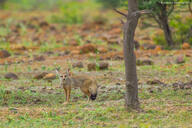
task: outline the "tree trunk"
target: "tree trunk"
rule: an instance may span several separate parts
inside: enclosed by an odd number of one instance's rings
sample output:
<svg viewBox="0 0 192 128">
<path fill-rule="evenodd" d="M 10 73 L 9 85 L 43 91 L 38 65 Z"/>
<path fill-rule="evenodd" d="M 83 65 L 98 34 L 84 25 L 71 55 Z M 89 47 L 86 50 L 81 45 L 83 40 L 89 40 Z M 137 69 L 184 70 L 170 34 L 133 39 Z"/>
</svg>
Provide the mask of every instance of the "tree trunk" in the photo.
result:
<svg viewBox="0 0 192 128">
<path fill-rule="evenodd" d="M 127 110 L 133 109 L 137 109 L 139 108 L 138 89 L 137 79 L 136 64 L 136 57 L 134 51 L 134 39 L 135 29 L 136 29 L 139 17 L 139 16 L 136 15 L 136 11 L 138 11 L 138 9 L 137 0 L 128 0 L 128 12 L 127 21 L 125 22 L 123 27 L 124 31 L 124 56 L 125 66 L 126 84 L 126 90 L 125 101 L 125 105 Z"/>
<path fill-rule="evenodd" d="M 168 23 L 168 18 L 169 17 L 166 16 L 162 17 L 161 21 L 160 19 L 162 26 L 162 30 L 163 28 L 165 38 L 168 46 L 173 46 L 174 42 L 173 44 L 172 34 Z"/>
</svg>

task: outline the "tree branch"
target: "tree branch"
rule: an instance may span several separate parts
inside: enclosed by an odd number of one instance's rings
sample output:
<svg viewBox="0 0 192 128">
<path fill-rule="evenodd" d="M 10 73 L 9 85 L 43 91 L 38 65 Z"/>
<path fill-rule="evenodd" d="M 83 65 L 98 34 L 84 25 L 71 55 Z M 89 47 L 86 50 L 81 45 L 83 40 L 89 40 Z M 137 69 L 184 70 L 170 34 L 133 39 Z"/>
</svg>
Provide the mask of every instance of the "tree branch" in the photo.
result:
<svg viewBox="0 0 192 128">
<path fill-rule="evenodd" d="M 151 15 L 152 19 L 153 17 L 154 19 L 158 24 L 160 28 L 162 27 L 161 22 L 158 18 L 159 17 L 154 16 L 156 15 L 152 13 Z"/>
<path fill-rule="evenodd" d="M 188 5 L 189 10 L 192 14 L 191 2 L 191 0 L 190 1 Z"/>
<path fill-rule="evenodd" d="M 149 10 L 138 10 L 140 11 L 136 11 L 131 14 L 133 16 L 141 16 L 143 14 L 149 14 L 153 13 Z"/>
<path fill-rule="evenodd" d="M 167 12 L 167 16 L 168 16 L 173 12 L 175 3 L 174 2 L 173 0 L 172 0 L 172 4 L 171 9 Z"/>
<path fill-rule="evenodd" d="M 116 9 L 113 9 L 114 11 L 127 18 L 127 14 L 124 13 Z"/>
</svg>

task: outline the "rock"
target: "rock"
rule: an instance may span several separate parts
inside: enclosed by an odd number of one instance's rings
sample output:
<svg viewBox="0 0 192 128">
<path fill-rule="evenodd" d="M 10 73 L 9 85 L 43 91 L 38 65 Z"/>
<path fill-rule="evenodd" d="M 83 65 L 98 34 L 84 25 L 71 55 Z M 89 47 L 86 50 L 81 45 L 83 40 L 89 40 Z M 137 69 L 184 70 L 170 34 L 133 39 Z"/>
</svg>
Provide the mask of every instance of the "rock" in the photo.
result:
<svg viewBox="0 0 192 128">
<path fill-rule="evenodd" d="M 146 82 L 146 83 L 150 85 L 159 84 L 164 84 L 164 83 L 160 81 L 155 79 L 156 80 L 150 80 Z"/>
<path fill-rule="evenodd" d="M 0 50 L 0 58 L 6 58 L 12 55 L 6 50 Z"/>
<path fill-rule="evenodd" d="M 119 40 L 115 38 L 111 38 L 113 39 L 108 39 L 107 42 L 109 44 L 118 44 L 119 42 Z"/>
<path fill-rule="evenodd" d="M 185 56 L 187 57 L 191 57 L 192 55 L 190 53 L 186 53 Z"/>
<path fill-rule="evenodd" d="M 182 56 L 178 56 L 175 61 L 177 63 L 175 64 L 180 64 L 185 63 L 184 57 Z"/>
<path fill-rule="evenodd" d="M 100 70 L 104 70 L 108 69 L 109 65 L 108 62 L 100 62 L 99 64 L 99 68 Z"/>
<path fill-rule="evenodd" d="M 161 51 L 162 50 L 161 46 L 156 46 L 155 49 L 155 51 Z"/>
<path fill-rule="evenodd" d="M 107 53 L 109 51 L 107 49 L 103 47 L 99 47 L 98 50 L 99 53 Z"/>
<path fill-rule="evenodd" d="M 142 46 L 143 48 L 147 50 L 151 49 L 155 49 L 156 47 L 156 45 L 154 44 L 148 43 L 144 43 Z"/>
<path fill-rule="evenodd" d="M 67 50 L 66 51 L 58 53 L 58 56 L 65 56 L 70 54 L 71 52 Z"/>
<path fill-rule="evenodd" d="M 45 80 L 52 80 L 56 79 L 56 75 L 52 73 L 50 73 L 46 74 L 43 78 Z"/>
<path fill-rule="evenodd" d="M 87 65 L 88 71 L 93 71 L 94 70 L 95 72 L 96 68 L 96 63 L 90 63 Z"/>
<path fill-rule="evenodd" d="M 190 44 L 185 42 L 185 43 L 182 44 L 182 49 L 190 49 Z"/>
<path fill-rule="evenodd" d="M 45 59 L 45 57 L 43 56 L 35 56 L 34 59 L 36 61 L 44 61 Z"/>
<path fill-rule="evenodd" d="M 153 65 L 154 63 L 152 60 L 148 59 L 144 59 L 146 58 L 142 59 L 137 59 L 136 64 L 136 65 L 140 66 L 145 65 Z"/>
<path fill-rule="evenodd" d="M 77 46 L 80 45 L 76 42 L 78 41 L 73 40 L 72 41 L 68 43 L 72 46 Z"/>
<path fill-rule="evenodd" d="M 27 48 L 25 46 L 19 45 L 15 45 L 11 47 L 12 50 L 23 51 L 21 50 L 26 50 Z"/>
<path fill-rule="evenodd" d="M 38 74 L 33 77 L 35 79 L 42 79 L 49 73 L 45 72 L 41 72 L 43 73 Z"/>
<path fill-rule="evenodd" d="M 96 46 L 90 43 L 88 44 L 86 44 L 80 47 L 80 53 L 85 54 L 83 53 L 88 53 L 93 52 L 94 54 L 97 50 Z"/>
<path fill-rule="evenodd" d="M 39 26 L 42 27 L 48 27 L 49 26 L 48 22 L 44 21 L 43 21 L 39 23 Z"/>
<path fill-rule="evenodd" d="M 10 72 L 10 73 L 5 74 L 4 78 L 5 77 L 7 79 L 14 79 L 14 80 L 18 79 L 18 76 L 15 74 Z"/>
<path fill-rule="evenodd" d="M 77 67 L 78 68 L 83 68 L 84 67 L 82 62 L 81 61 L 79 62 L 73 63 L 72 66 L 73 68 Z"/>
<path fill-rule="evenodd" d="M 71 51 L 72 56 L 73 55 L 77 55 L 80 54 L 80 51 L 76 50 L 75 50 Z"/>
<path fill-rule="evenodd" d="M 116 85 L 121 85 L 121 83 L 117 82 Z"/>
</svg>

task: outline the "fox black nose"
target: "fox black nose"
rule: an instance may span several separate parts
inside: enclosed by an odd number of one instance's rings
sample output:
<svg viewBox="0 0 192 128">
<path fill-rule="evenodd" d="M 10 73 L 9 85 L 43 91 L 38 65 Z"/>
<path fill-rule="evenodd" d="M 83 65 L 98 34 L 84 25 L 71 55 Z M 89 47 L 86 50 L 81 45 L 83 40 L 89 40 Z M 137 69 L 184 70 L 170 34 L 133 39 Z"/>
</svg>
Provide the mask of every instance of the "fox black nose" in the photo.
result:
<svg viewBox="0 0 192 128">
<path fill-rule="evenodd" d="M 97 96 L 97 94 L 91 94 L 90 98 L 92 99 L 90 100 L 95 100 Z"/>
</svg>

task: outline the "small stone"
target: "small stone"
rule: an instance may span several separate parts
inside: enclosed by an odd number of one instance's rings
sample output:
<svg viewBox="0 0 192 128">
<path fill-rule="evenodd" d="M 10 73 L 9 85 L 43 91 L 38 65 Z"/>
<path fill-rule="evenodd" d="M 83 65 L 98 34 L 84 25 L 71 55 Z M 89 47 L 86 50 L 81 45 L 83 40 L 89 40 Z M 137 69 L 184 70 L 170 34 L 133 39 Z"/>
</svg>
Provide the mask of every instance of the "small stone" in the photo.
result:
<svg viewBox="0 0 192 128">
<path fill-rule="evenodd" d="M 106 48 L 102 47 L 100 47 L 99 49 L 98 47 L 98 52 L 101 53 L 107 53 L 108 50 Z"/>
<path fill-rule="evenodd" d="M 0 50 L 0 58 L 6 58 L 12 55 L 6 50 Z"/>
<path fill-rule="evenodd" d="M 45 59 L 45 57 L 43 56 L 35 56 L 34 59 L 36 61 L 44 61 Z"/>
<path fill-rule="evenodd" d="M 144 59 L 146 58 L 142 59 L 137 59 L 136 63 L 138 66 L 149 65 L 153 65 L 154 63 L 152 60 L 148 59 Z"/>
<path fill-rule="evenodd" d="M 56 75 L 52 73 L 50 73 L 46 74 L 43 78 L 45 80 L 52 80 L 56 79 Z"/>
<path fill-rule="evenodd" d="M 147 50 L 151 49 L 155 49 L 156 47 L 156 45 L 154 44 L 148 43 L 144 43 L 142 46 L 143 48 Z"/>
<path fill-rule="evenodd" d="M 80 54 L 80 51 L 78 50 L 75 50 L 71 51 L 72 56 L 73 55 L 77 55 Z"/>
<path fill-rule="evenodd" d="M 95 71 L 96 69 L 96 63 L 90 63 L 87 65 L 88 71 Z"/>
<path fill-rule="evenodd" d="M 48 27 L 49 26 L 48 22 L 44 21 L 43 21 L 39 23 L 39 26 L 42 27 Z"/>
<path fill-rule="evenodd" d="M 73 40 L 72 41 L 68 43 L 72 46 L 77 46 L 80 45 L 76 42 L 78 41 Z"/>
<path fill-rule="evenodd" d="M 81 62 L 77 62 L 72 64 L 73 68 L 77 67 L 78 68 L 83 68 L 84 67 L 82 62 L 80 61 Z"/>
<path fill-rule="evenodd" d="M 113 39 L 108 39 L 107 42 L 109 44 L 118 44 L 119 42 L 119 40 L 118 39 L 112 38 Z"/>
<path fill-rule="evenodd" d="M 109 65 L 108 62 L 100 62 L 99 64 L 99 68 L 100 70 L 104 70 L 108 69 Z"/>
<path fill-rule="evenodd" d="M 48 73 L 47 72 L 43 72 L 34 76 L 34 79 L 39 79 L 37 80 L 42 79 L 43 79 L 45 75 L 46 76 Z"/>
<path fill-rule="evenodd" d="M 190 49 L 190 44 L 185 42 L 185 43 L 182 44 L 182 49 Z"/>
<path fill-rule="evenodd" d="M 117 82 L 116 85 L 121 85 L 121 83 Z"/>
<path fill-rule="evenodd" d="M 155 51 L 161 51 L 162 50 L 161 46 L 156 46 Z"/>
<path fill-rule="evenodd" d="M 18 76 L 15 74 L 10 72 L 10 73 L 5 74 L 4 78 L 5 77 L 7 79 L 14 79 L 14 80 L 18 79 Z"/>
<path fill-rule="evenodd" d="M 93 52 L 94 54 L 97 50 L 96 46 L 90 43 L 88 44 L 86 44 L 80 47 L 80 53 L 82 53 L 83 54 Z"/>
<path fill-rule="evenodd" d="M 150 80 L 145 83 L 152 85 L 157 84 L 163 84 L 161 81 L 157 80 Z"/>
<path fill-rule="evenodd" d="M 185 63 L 184 57 L 182 56 L 178 56 L 176 59 L 176 64 L 180 64 Z"/>
</svg>

